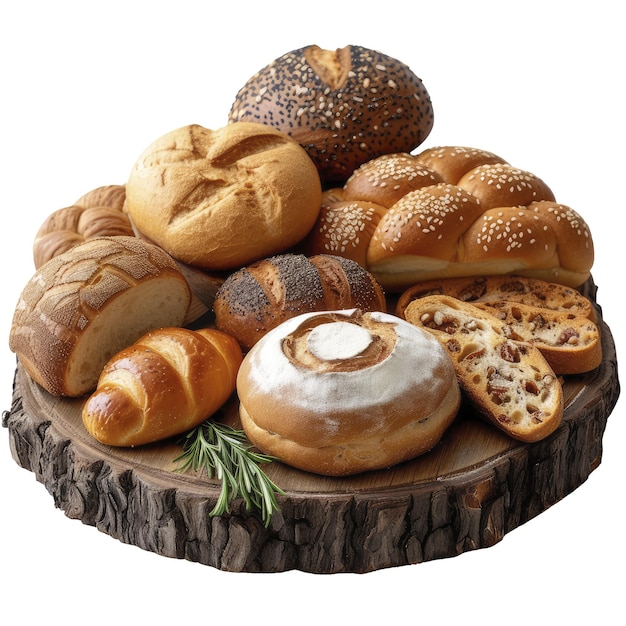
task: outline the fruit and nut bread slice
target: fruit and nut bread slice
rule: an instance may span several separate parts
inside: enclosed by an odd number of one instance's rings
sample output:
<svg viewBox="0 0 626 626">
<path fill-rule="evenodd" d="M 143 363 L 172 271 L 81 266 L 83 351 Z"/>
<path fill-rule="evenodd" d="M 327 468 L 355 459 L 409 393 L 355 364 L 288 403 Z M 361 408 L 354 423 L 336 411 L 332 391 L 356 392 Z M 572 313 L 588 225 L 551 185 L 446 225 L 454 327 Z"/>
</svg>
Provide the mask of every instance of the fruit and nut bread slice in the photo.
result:
<svg viewBox="0 0 626 626">
<path fill-rule="evenodd" d="M 552 433 L 560 424 L 563 413 L 563 394 L 560 382 L 552 369 L 537 347 L 529 343 L 508 338 L 505 323 L 478 307 L 449 296 L 427 296 L 410 302 L 405 312 L 406 320 L 433 334 L 447 350 L 454 364 L 459 383 L 478 414 L 515 439 L 526 442 L 538 441 Z"/>
<path fill-rule="evenodd" d="M 595 309 L 591 301 L 575 289 L 562 285 L 532 278 L 512 275 L 492 275 L 490 276 L 474 276 L 423 281 L 414 285 L 401 294 L 397 302 L 396 313 L 399 317 L 404 317 L 404 311 L 411 301 L 429 295 L 447 295 L 470 303 L 497 301 L 517 302 L 523 304 L 552 310 L 587 318 L 595 322 L 597 317 Z"/>
<path fill-rule="evenodd" d="M 568 313 L 507 301 L 475 302 L 476 306 L 494 315 L 505 324 L 504 330 L 508 337 L 534 344 L 542 353 L 556 374 L 563 375 L 581 374 L 593 370 L 602 363 L 602 349 L 600 332 L 596 324 L 587 318 Z"/>
</svg>

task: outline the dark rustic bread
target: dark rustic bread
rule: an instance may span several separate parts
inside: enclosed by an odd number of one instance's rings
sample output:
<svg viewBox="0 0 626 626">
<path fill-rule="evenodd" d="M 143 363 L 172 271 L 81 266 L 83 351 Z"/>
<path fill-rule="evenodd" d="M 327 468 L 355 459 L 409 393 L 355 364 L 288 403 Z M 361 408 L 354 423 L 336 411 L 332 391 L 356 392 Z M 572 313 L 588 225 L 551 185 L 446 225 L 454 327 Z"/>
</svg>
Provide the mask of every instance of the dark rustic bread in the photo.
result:
<svg viewBox="0 0 626 626">
<path fill-rule="evenodd" d="M 386 301 L 382 289 L 371 275 L 354 261 L 333 255 L 318 255 L 311 257 L 299 254 L 285 254 L 268 258 L 241 269 L 229 276 L 217 292 L 214 305 L 216 327 L 234 336 L 243 348 L 248 349 L 270 330 L 286 320 L 303 313 L 357 308 L 363 311 L 386 311 Z"/>
</svg>

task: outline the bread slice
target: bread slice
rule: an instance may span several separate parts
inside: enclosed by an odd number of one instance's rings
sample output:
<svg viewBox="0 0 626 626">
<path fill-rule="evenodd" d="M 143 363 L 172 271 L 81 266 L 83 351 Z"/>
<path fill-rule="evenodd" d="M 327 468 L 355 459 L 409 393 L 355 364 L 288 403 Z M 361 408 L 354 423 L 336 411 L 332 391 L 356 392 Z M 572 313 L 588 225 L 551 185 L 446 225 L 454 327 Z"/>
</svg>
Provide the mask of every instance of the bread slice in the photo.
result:
<svg viewBox="0 0 626 626">
<path fill-rule="evenodd" d="M 475 276 L 424 281 L 414 285 L 401 294 L 397 302 L 396 313 L 399 317 L 404 317 L 404 311 L 411 301 L 426 295 L 442 294 L 452 296 L 465 302 L 477 302 L 500 301 L 516 302 L 532 306 L 568 313 L 595 321 L 597 320 L 595 309 L 591 301 L 575 289 L 559 284 L 541 280 L 512 275 L 493 275 L 489 276 Z"/>
<path fill-rule="evenodd" d="M 593 370 L 602 363 L 602 349 L 600 332 L 596 324 L 587 318 L 573 314 L 509 301 L 475 302 L 476 306 L 494 315 L 505 324 L 504 330 L 509 338 L 528 342 L 536 346 L 542 353 L 556 374 L 563 375 L 581 374 Z"/>
<path fill-rule="evenodd" d="M 104 365 L 116 353 L 130 345 L 149 330 L 166 326 L 182 326 L 191 301 L 191 293 L 187 281 L 170 255 L 156 246 L 131 236 L 113 236 L 90 239 L 51 259 L 39 268 L 24 288 L 15 309 L 8 344 L 32 379 L 53 395 L 74 397 L 85 395 L 94 389 Z"/>
<path fill-rule="evenodd" d="M 443 345 L 452 359 L 460 386 L 479 415 L 515 439 L 525 442 L 539 441 L 552 433 L 561 422 L 563 414 L 563 393 L 560 381 L 538 348 L 532 344 L 510 338 L 506 324 L 481 308 L 449 296 L 425 296 L 410 303 L 405 312 L 406 320 L 432 333 Z"/>
</svg>

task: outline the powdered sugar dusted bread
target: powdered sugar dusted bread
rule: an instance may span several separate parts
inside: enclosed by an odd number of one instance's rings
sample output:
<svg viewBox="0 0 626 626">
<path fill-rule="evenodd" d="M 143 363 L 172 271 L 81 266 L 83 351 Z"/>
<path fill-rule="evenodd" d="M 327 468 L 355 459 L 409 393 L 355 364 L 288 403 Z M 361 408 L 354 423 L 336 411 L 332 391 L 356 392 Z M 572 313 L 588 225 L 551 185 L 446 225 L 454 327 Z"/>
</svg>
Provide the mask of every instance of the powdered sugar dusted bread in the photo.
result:
<svg viewBox="0 0 626 626">
<path fill-rule="evenodd" d="M 426 332 L 394 316 L 380 312 L 363 313 L 353 310 L 304 314 L 288 320 L 264 336 L 245 357 L 238 374 L 237 389 L 240 400 L 240 417 L 248 438 L 260 449 L 295 467 L 323 475 L 347 475 L 390 466 L 426 452 L 436 445 L 456 416 L 460 400 L 460 393 L 451 361 L 439 343 Z"/>
</svg>

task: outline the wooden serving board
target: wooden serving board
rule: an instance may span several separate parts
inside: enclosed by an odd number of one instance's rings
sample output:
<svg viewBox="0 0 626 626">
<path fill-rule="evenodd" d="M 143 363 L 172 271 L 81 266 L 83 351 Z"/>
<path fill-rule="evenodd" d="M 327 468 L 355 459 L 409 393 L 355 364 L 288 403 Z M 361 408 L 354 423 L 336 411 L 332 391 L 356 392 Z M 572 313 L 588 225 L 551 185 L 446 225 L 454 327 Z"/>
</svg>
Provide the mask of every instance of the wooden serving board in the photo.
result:
<svg viewBox="0 0 626 626">
<path fill-rule="evenodd" d="M 601 461 L 603 429 L 620 393 L 616 353 L 612 335 L 599 310 L 604 356 L 601 366 L 588 374 L 564 379 L 565 410 L 563 423 L 551 436 L 535 444 L 520 444 L 479 419 L 465 406 L 438 446 L 427 454 L 389 469 L 343 478 L 316 476 L 276 462 L 263 466 L 267 473 L 287 494 L 278 498 L 280 509 L 266 529 L 257 514 L 246 510 L 243 501 L 235 501 L 226 516 L 209 517 L 220 491 L 219 483 L 202 475 L 178 472 L 174 460 L 181 450 L 176 440 L 128 450 L 103 446 L 88 435 L 80 419 L 83 400 L 53 397 L 32 381 L 19 364 L 16 371 L 12 407 L 3 417 L 15 462 L 34 473 L 67 516 L 93 526 L 119 540 L 168 557 L 187 559 L 227 571 L 276 572 L 294 569 L 318 573 L 354 572 L 358 573 L 458 555 L 463 552 L 494 545 L 510 531 L 539 514 L 581 485 Z M 221 419 L 236 425 L 236 398 L 232 398 Z"/>
</svg>

